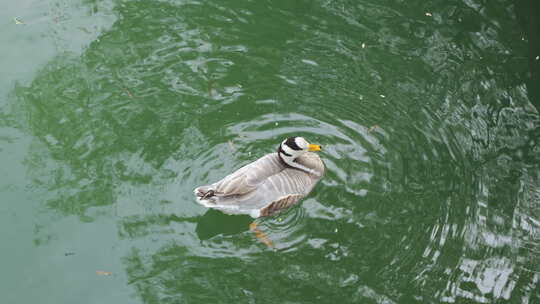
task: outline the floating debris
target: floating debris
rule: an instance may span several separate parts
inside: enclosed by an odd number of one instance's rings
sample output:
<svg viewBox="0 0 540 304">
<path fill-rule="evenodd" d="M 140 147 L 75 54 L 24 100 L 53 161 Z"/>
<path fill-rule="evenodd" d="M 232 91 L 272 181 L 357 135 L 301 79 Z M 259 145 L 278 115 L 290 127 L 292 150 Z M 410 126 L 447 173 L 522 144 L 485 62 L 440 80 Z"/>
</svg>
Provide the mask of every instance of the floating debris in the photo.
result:
<svg viewBox="0 0 540 304">
<path fill-rule="evenodd" d="M 381 99 L 382 98 L 385 98 L 386 96 L 382 94 L 380 94 Z"/>
<path fill-rule="evenodd" d="M 364 49 L 366 46 L 366 44 L 364 43 L 361 44 L 362 49 Z"/>
<path fill-rule="evenodd" d="M 67 252 L 63 255 L 68 256 L 75 255 L 75 253 L 73 252 Z"/>
<path fill-rule="evenodd" d="M 130 98 L 133 98 L 133 96 L 131 92 L 126 88 L 124 88 L 125 91 Z"/>
<path fill-rule="evenodd" d="M 96 274 L 99 275 L 104 276 L 108 276 L 112 275 L 112 272 L 102 271 L 98 270 L 97 272 L 96 270 Z"/>
<path fill-rule="evenodd" d="M 536 56 L 536 58 L 534 59 L 539 60 L 540 58 L 540 56 Z"/>
<path fill-rule="evenodd" d="M 15 24 L 19 25 L 23 25 L 25 24 L 20 18 L 16 17 L 13 18 L 13 19 L 15 23 Z"/>
<path fill-rule="evenodd" d="M 426 12 L 425 15 L 431 17 L 432 17 L 432 13 L 428 12 Z"/>
</svg>

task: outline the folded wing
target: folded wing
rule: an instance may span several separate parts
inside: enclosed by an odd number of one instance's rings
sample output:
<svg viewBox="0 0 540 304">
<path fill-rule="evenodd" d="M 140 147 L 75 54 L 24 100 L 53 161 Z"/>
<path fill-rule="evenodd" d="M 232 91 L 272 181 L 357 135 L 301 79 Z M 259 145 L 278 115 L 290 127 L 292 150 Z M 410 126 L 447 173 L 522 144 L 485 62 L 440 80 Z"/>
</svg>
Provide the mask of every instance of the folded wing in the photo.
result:
<svg viewBox="0 0 540 304">
<path fill-rule="evenodd" d="M 254 217 L 264 216 L 273 214 L 294 204 L 309 193 L 321 177 L 324 171 L 324 165 L 318 156 L 312 153 L 307 153 L 305 157 L 299 160 L 304 165 L 317 169 L 320 175 L 310 174 L 303 171 L 285 166 L 280 161 L 276 153 L 272 153 L 240 169 L 214 184 L 197 188 L 195 192 L 214 190 L 213 196 L 208 198 L 199 198 L 199 202 L 207 207 L 218 209 L 230 214 L 249 214 Z"/>
</svg>

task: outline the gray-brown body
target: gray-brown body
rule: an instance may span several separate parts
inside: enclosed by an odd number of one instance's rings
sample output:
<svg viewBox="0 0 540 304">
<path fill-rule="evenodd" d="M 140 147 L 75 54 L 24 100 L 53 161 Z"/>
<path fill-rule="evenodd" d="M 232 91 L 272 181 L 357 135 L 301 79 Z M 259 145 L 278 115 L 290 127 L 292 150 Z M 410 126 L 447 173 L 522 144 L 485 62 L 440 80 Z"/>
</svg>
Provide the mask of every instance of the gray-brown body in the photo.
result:
<svg viewBox="0 0 540 304">
<path fill-rule="evenodd" d="M 310 152 L 306 152 L 294 160 L 308 169 L 312 169 L 311 173 L 285 165 L 280 159 L 277 153 L 271 153 L 239 169 L 216 183 L 196 188 L 197 201 L 204 206 L 217 209 L 230 214 L 248 214 L 254 217 L 271 215 L 294 204 L 309 193 L 324 174 L 324 164 L 317 154 Z"/>
</svg>

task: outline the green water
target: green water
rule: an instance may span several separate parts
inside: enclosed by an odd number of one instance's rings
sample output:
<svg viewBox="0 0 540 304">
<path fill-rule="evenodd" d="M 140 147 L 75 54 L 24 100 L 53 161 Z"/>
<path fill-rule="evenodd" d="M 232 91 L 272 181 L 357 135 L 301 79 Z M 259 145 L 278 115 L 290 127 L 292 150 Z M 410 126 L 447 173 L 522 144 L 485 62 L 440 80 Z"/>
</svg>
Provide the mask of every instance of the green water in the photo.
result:
<svg viewBox="0 0 540 304">
<path fill-rule="evenodd" d="M 540 303 L 540 128 L 532 75 L 538 71 L 536 36 L 525 31 L 513 1 L 344 1 L 221 1 L 5 0 L 0 16 L 0 270 L 1 303 L 499 303 Z M 210 211 L 195 203 L 192 191 L 196 186 L 213 182 L 243 165 L 275 149 L 283 138 L 297 134 L 322 145 L 327 174 L 305 200 L 278 216 L 256 220 L 275 248 L 268 248 L 247 229 L 252 218 Z"/>
</svg>

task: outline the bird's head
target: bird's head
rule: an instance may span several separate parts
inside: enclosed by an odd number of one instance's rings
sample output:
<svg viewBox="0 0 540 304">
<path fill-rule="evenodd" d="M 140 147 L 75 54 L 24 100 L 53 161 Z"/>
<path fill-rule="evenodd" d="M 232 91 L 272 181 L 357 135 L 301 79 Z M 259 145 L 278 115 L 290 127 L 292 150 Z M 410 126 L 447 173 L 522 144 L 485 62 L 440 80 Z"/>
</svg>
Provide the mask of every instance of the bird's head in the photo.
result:
<svg viewBox="0 0 540 304">
<path fill-rule="evenodd" d="M 304 153 L 308 152 L 317 151 L 321 151 L 321 145 L 310 144 L 302 137 L 290 137 L 282 141 L 278 149 L 278 152 L 283 160 L 288 160 L 292 161 Z"/>
</svg>

